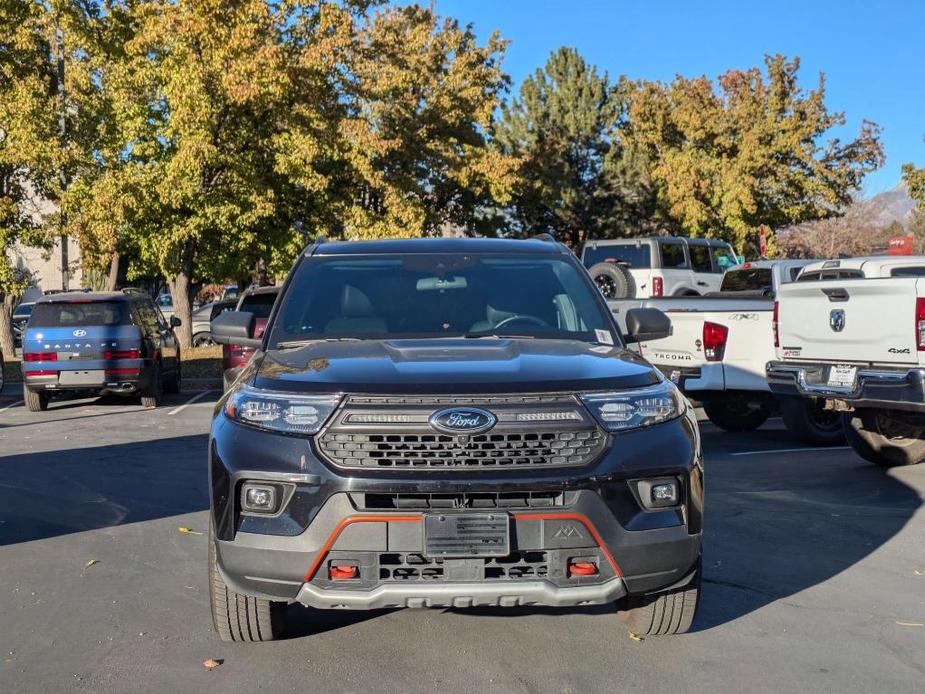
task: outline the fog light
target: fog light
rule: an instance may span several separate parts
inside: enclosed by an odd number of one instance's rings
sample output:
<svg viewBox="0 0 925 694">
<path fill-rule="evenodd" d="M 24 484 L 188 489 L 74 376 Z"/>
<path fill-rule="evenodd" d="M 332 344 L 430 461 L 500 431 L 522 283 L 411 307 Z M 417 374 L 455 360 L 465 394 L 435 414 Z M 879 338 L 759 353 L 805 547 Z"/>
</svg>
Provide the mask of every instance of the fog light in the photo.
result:
<svg viewBox="0 0 925 694">
<path fill-rule="evenodd" d="M 677 506 L 680 502 L 680 485 L 677 478 L 660 478 L 649 480 L 640 480 L 636 483 L 640 501 L 647 510 L 653 510 Z"/>
<path fill-rule="evenodd" d="M 241 501 L 241 507 L 243 511 L 251 513 L 274 514 L 277 510 L 278 496 L 276 488 L 271 485 L 246 483 L 242 486 Z"/>
</svg>

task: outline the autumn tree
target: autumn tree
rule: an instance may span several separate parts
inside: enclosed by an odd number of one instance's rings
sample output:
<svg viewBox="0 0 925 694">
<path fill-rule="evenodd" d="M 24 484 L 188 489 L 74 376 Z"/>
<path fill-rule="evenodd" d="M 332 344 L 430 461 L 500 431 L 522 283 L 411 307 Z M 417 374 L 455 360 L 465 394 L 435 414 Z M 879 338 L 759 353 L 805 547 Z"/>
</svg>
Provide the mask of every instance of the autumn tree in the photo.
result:
<svg viewBox="0 0 925 694">
<path fill-rule="evenodd" d="M 798 83 L 799 59 L 790 61 L 779 55 L 765 58 L 765 75 L 759 68 L 731 70 L 720 76 L 716 85 L 706 77 L 691 79 L 678 76 L 670 84 L 639 82 L 631 98 L 628 123 L 623 131 L 627 144 L 651 163 L 649 173 L 658 190 L 659 207 L 676 230 L 697 237 L 721 237 L 734 243 L 739 251 L 751 250 L 760 224 L 776 228 L 839 214 L 859 188 L 864 175 L 882 165 L 884 158 L 877 125 L 864 121 L 856 138 L 846 143 L 834 137 L 822 142 L 834 127 L 845 124 L 844 114 L 826 108 L 824 75 L 820 75 L 816 88 L 806 92 Z"/>
<path fill-rule="evenodd" d="M 622 145 L 620 130 L 626 124 L 628 85 L 623 79 L 613 83 L 606 72 L 601 74 L 584 60 L 575 49 L 563 47 L 551 55 L 546 64 L 523 82 L 517 98 L 505 109 L 496 130 L 496 141 L 501 151 L 518 159 L 521 182 L 514 191 L 509 220 L 509 232 L 520 236 L 548 232 L 577 250 L 588 236 L 603 237 L 637 234 L 654 224 L 654 200 L 639 161 L 634 161 Z"/>
<path fill-rule="evenodd" d="M 62 158 L 56 113 L 57 84 L 52 57 L 53 28 L 44 4 L 30 0 L 0 0 L 0 347 L 7 356 L 13 356 L 13 340 L 10 320 L 13 307 L 32 280 L 28 269 L 14 265 L 11 252 L 16 245 L 43 246 L 49 241 L 43 229 L 44 220 L 37 207 L 42 198 L 55 196 L 57 189 L 57 174 Z"/>
<path fill-rule="evenodd" d="M 480 46 L 470 26 L 438 17 L 432 10 L 415 5 L 387 7 L 369 15 L 322 3 L 321 13 L 301 13 L 293 26 L 295 54 L 293 60 L 295 99 L 290 109 L 289 127 L 278 139 L 279 166 L 299 189 L 311 194 L 302 197 L 302 218 L 317 232 L 350 239 L 433 234 L 447 227 L 473 232 L 485 230 L 484 210 L 508 199 L 514 180 L 512 159 L 489 147 L 486 138 L 507 79 L 500 67 L 504 44 L 495 34 Z"/>
</svg>

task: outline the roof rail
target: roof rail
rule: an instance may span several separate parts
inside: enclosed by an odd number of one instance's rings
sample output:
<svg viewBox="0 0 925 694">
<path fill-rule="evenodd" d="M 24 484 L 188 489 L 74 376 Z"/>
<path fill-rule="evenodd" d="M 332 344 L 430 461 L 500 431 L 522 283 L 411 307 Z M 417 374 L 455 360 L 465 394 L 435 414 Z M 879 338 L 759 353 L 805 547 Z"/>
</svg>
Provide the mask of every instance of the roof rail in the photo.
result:
<svg viewBox="0 0 925 694">
<path fill-rule="evenodd" d="M 302 251 L 302 255 L 307 256 L 311 256 L 314 252 L 317 247 L 327 242 L 327 237 L 323 235 L 318 235 L 315 239 L 304 247 Z"/>
<path fill-rule="evenodd" d="M 541 232 L 543 233 L 536 234 L 529 238 L 533 240 L 537 240 L 547 242 L 555 243 L 556 241 L 553 235 L 547 232 Z"/>
</svg>

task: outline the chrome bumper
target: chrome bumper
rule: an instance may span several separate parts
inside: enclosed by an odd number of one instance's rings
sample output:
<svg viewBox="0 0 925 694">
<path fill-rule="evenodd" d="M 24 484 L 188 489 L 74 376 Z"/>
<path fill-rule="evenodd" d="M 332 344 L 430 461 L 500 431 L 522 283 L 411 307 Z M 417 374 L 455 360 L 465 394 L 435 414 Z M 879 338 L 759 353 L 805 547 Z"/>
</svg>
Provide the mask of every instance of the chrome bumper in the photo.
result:
<svg viewBox="0 0 925 694">
<path fill-rule="evenodd" d="M 849 386 L 830 386 L 825 381 L 830 363 L 794 363 L 771 361 L 766 366 L 768 385 L 775 394 L 838 400 L 857 408 L 871 408 L 892 409 L 925 412 L 925 367 L 895 369 L 858 367 L 855 383 Z"/>
</svg>

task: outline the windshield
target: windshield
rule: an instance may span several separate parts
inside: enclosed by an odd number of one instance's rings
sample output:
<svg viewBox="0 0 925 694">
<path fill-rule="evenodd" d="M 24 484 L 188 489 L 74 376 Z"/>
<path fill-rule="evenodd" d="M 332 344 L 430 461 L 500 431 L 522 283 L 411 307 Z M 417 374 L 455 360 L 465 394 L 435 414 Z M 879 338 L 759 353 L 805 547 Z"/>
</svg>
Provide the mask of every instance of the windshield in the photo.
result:
<svg viewBox="0 0 925 694">
<path fill-rule="evenodd" d="M 102 302 L 56 303 L 37 303 L 27 324 L 30 328 L 104 326 L 131 325 L 131 320 L 128 302 Z"/>
<path fill-rule="evenodd" d="M 401 257 L 375 258 L 368 256 L 318 257 L 303 261 L 292 280 L 273 326 L 269 344 L 271 349 L 287 342 L 315 339 L 346 338 L 377 339 L 407 337 L 505 336 L 568 339 L 614 344 L 610 324 L 580 266 L 561 258 L 528 256 L 415 254 Z"/>
<path fill-rule="evenodd" d="M 723 277 L 720 290 L 724 292 L 737 291 L 769 291 L 773 289 L 772 272 L 771 268 L 756 268 L 752 268 L 738 269 L 727 272 Z"/>
<path fill-rule="evenodd" d="M 239 310 L 253 313 L 258 318 L 268 318 L 278 294 L 276 291 L 271 293 L 249 294 L 244 296 L 240 304 Z"/>
</svg>

